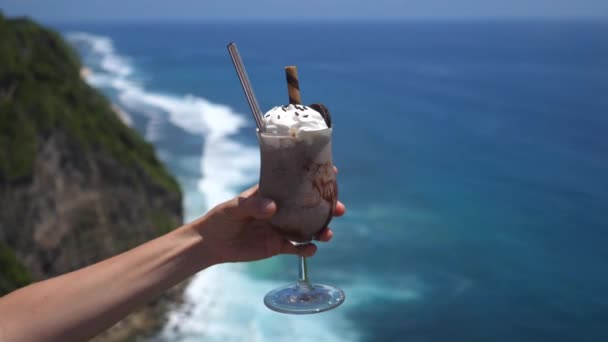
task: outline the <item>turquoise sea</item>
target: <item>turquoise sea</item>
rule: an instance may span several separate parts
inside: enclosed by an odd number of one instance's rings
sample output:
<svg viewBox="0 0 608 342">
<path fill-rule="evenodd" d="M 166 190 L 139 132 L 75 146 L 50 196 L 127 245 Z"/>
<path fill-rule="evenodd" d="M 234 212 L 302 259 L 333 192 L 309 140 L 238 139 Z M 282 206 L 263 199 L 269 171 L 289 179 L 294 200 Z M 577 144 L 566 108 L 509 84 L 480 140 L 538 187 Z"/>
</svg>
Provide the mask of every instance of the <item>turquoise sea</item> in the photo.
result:
<svg viewBox="0 0 608 342">
<path fill-rule="evenodd" d="M 169 341 L 608 341 L 608 295 L 608 22 L 602 21 L 512 20 L 377 22 L 369 21 L 311 21 L 164 23 L 143 22 L 53 23 L 75 46 L 89 70 L 88 81 L 105 92 L 126 113 L 132 126 L 153 143 L 184 189 L 186 217 L 189 221 L 257 181 L 259 160 L 254 124 L 226 49 L 228 43 L 236 40 L 263 110 L 288 101 L 283 66 L 298 65 L 304 103 L 323 102 L 332 110 L 334 125 L 334 159 L 339 168 L 340 197 L 349 209 L 346 216 L 331 222 L 336 238 L 321 248 L 309 264 L 312 279 L 344 288 L 347 302 L 332 312 L 308 316 L 286 316 L 266 309 L 261 300 L 267 291 L 296 278 L 296 258 L 287 255 L 256 263 L 220 265 L 197 274 L 187 291 L 187 306 L 172 313 L 169 324 L 154 340 Z"/>
</svg>

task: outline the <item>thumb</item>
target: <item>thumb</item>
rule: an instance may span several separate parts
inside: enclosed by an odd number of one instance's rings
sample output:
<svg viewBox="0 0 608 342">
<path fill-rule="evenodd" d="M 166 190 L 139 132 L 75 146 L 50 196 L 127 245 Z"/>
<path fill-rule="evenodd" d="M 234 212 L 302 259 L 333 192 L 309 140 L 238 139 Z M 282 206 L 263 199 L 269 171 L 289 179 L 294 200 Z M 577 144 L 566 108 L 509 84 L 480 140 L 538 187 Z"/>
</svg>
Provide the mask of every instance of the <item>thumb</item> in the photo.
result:
<svg viewBox="0 0 608 342">
<path fill-rule="evenodd" d="M 261 197 L 257 194 L 249 197 L 238 197 L 233 200 L 226 209 L 226 213 L 233 216 L 238 219 L 267 219 L 274 215 L 277 209 L 276 203 L 270 199 Z"/>
</svg>

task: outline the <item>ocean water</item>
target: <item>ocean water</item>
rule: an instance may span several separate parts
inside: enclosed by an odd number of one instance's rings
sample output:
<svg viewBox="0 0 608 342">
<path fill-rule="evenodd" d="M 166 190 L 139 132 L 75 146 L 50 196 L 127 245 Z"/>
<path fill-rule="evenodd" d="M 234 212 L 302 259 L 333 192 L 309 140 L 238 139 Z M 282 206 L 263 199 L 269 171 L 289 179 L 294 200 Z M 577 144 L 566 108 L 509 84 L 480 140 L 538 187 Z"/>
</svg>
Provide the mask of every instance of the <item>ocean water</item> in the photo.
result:
<svg viewBox="0 0 608 342">
<path fill-rule="evenodd" d="M 323 102 L 332 110 L 334 125 L 334 159 L 339 168 L 340 197 L 349 209 L 346 216 L 331 222 L 336 236 L 309 261 L 311 279 L 342 287 L 348 298 L 337 310 L 310 316 L 286 316 L 266 309 L 261 301 L 267 291 L 296 278 L 296 258 L 287 255 L 256 263 L 219 265 L 197 274 L 187 291 L 187 306 L 171 314 L 170 321 L 156 341 L 608 341 L 608 111 L 608 21 L 475 21 L 359 22 L 259 22 L 54 24 L 79 51 L 90 72 L 87 81 L 104 91 L 127 114 L 132 125 L 151 142 L 184 188 L 186 220 L 193 219 L 257 181 L 259 161 L 253 122 L 225 47 L 228 42 L 237 41 L 262 109 L 287 102 L 283 66 L 298 65 L 304 103 Z"/>
</svg>

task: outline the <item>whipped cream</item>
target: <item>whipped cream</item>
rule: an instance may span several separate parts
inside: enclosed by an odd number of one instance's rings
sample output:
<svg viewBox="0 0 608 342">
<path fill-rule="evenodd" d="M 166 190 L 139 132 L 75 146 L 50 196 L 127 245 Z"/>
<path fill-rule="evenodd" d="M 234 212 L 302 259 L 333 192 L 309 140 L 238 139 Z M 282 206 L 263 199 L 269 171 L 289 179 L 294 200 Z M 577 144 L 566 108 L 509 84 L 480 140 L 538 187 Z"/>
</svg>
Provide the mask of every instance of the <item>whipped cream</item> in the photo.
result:
<svg viewBox="0 0 608 342">
<path fill-rule="evenodd" d="M 266 126 L 265 133 L 282 136 L 295 135 L 304 131 L 315 131 L 329 128 L 328 127 L 322 115 L 317 111 L 307 106 L 290 104 L 286 106 L 280 106 L 274 107 L 264 115 L 264 119 Z"/>
</svg>

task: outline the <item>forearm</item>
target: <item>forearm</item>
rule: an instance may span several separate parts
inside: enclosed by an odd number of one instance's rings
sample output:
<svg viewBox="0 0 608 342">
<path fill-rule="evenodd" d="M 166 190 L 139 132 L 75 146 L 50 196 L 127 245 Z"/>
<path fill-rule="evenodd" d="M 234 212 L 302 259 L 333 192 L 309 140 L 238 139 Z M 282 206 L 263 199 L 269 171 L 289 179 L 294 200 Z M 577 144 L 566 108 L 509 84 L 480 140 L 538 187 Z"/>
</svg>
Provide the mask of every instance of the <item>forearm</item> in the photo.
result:
<svg viewBox="0 0 608 342">
<path fill-rule="evenodd" d="M 0 341 L 27 341 L 48 340 L 74 341 L 87 340 L 115 323 L 134 309 L 196 272 L 212 264 L 211 258 L 207 255 L 203 240 L 200 234 L 186 226 L 127 252 L 88 267 L 20 289 L 0 299 Z"/>
</svg>

